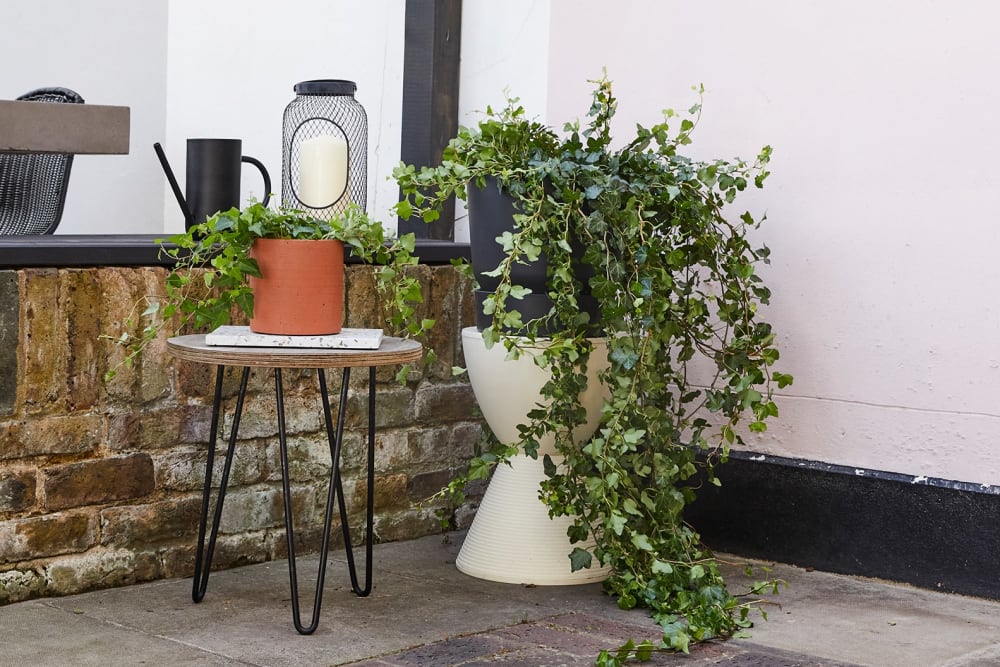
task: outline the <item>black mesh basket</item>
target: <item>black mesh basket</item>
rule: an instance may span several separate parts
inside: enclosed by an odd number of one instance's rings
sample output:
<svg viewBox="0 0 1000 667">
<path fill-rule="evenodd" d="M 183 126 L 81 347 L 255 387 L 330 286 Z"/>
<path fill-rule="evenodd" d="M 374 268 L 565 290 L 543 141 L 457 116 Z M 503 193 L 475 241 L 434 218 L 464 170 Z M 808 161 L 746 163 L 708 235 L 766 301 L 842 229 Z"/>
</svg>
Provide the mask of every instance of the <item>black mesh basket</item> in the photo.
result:
<svg viewBox="0 0 1000 667">
<path fill-rule="evenodd" d="M 354 97 L 356 83 L 344 80 L 312 80 L 294 85 L 295 99 L 285 108 L 283 120 L 282 205 L 303 210 L 321 219 L 328 219 L 344 210 L 351 201 L 365 211 L 367 202 L 367 118 L 364 108 Z"/>
</svg>

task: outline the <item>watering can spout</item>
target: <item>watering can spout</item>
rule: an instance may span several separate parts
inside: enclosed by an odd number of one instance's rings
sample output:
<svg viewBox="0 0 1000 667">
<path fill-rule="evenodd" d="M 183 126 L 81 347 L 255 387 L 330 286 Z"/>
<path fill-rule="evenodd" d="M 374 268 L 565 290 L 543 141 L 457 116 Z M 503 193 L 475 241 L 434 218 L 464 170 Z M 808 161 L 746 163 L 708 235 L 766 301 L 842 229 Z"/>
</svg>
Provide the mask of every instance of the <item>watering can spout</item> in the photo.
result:
<svg viewBox="0 0 1000 667">
<path fill-rule="evenodd" d="M 193 216 L 186 202 L 179 185 L 162 148 L 161 144 L 157 142 L 153 146 L 162 167 L 166 175 L 168 181 L 184 216 L 186 227 L 190 227 L 193 223 Z"/>
</svg>

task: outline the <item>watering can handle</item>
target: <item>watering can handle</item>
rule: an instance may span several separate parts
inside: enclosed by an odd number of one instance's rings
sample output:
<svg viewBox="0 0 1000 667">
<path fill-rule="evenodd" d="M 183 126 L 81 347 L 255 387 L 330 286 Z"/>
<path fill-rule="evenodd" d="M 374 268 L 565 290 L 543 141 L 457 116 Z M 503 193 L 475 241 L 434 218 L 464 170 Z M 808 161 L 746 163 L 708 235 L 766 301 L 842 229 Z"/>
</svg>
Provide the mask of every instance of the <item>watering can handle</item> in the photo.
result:
<svg viewBox="0 0 1000 667">
<path fill-rule="evenodd" d="M 264 184 L 264 197 L 261 205 L 267 207 L 271 193 L 271 181 L 268 172 L 262 163 L 258 160 L 249 156 L 241 156 L 241 162 L 249 163 L 257 167 L 263 176 Z"/>
</svg>

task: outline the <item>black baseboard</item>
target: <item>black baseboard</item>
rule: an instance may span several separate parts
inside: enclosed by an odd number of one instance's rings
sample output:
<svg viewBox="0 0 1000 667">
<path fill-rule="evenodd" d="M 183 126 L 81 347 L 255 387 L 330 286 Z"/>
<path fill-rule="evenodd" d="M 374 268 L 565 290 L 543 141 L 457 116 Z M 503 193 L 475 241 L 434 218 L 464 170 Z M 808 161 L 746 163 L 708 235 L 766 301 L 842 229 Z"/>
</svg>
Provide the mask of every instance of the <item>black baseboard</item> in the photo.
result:
<svg viewBox="0 0 1000 667">
<path fill-rule="evenodd" d="M 942 591 L 1000 600 L 1000 487 L 896 474 L 743 452 L 733 452 L 729 461 L 718 469 L 722 487 L 704 486 L 685 516 L 713 550 L 838 573 L 875 577 Z"/>
</svg>

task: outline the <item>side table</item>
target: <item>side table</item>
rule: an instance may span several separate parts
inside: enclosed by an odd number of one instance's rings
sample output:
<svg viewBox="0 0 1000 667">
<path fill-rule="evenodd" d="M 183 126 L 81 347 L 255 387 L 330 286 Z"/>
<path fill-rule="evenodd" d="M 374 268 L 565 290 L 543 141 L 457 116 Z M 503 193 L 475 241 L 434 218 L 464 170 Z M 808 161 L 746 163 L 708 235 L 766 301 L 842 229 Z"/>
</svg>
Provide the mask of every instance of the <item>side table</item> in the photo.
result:
<svg viewBox="0 0 1000 667">
<path fill-rule="evenodd" d="M 179 359 L 217 365 L 210 434 L 192 592 L 194 602 L 201 602 L 206 592 L 251 368 L 271 368 L 274 374 L 276 406 L 293 621 L 297 632 L 310 635 L 318 627 L 335 497 L 338 504 L 352 588 L 358 596 L 367 596 L 371 591 L 372 541 L 374 492 L 375 367 L 417 362 L 422 356 L 422 345 L 415 341 L 384 336 L 380 348 L 372 350 L 342 349 L 232 347 L 207 345 L 204 334 L 173 337 L 167 340 L 168 352 Z M 303 625 L 300 614 L 281 370 L 287 368 L 308 368 L 317 370 L 325 422 L 331 457 L 331 468 L 322 538 L 320 560 L 311 621 Z M 368 388 L 366 558 L 365 583 L 363 587 L 358 584 L 340 472 L 340 460 L 351 367 L 365 367 L 369 369 Z M 214 462 L 222 400 L 222 382 L 225 366 L 243 367 L 217 500 L 210 530 L 208 520 Z M 336 427 L 332 421 L 325 372 L 327 368 L 342 368 L 342 379 Z"/>
</svg>

